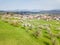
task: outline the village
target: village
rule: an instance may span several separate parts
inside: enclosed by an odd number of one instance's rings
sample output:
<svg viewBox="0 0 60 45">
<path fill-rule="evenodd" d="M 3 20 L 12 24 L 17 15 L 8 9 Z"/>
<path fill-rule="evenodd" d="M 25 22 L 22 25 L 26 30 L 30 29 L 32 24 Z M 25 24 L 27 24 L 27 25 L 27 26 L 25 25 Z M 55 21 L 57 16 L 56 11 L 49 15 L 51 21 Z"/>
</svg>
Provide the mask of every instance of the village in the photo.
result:
<svg viewBox="0 0 60 45">
<path fill-rule="evenodd" d="M 60 15 L 58 14 L 59 15 L 55 14 L 56 15 L 50 14 L 31 14 L 27 15 L 23 14 L 25 15 L 17 14 L 13 14 L 9 13 L 8 15 L 7 13 L 3 15 L 3 17 L 7 17 L 12 18 L 12 17 L 20 19 L 39 19 L 37 20 L 42 19 L 49 21 L 47 20 L 60 20 Z"/>
</svg>

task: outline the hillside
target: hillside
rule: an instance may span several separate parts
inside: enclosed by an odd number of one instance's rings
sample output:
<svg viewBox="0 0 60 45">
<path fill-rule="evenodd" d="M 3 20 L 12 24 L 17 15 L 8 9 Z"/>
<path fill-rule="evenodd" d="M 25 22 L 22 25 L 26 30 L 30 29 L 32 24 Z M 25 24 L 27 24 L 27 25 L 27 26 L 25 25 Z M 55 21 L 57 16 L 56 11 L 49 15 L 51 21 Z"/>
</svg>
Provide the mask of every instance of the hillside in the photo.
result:
<svg viewBox="0 0 60 45">
<path fill-rule="evenodd" d="M 42 34 L 45 35 L 40 37 L 41 38 L 36 38 L 31 34 L 33 34 L 35 30 L 39 30 L 38 29 L 34 29 L 34 28 L 31 30 L 27 32 L 26 30 L 28 30 L 27 26 L 26 28 L 24 28 L 20 25 L 17 27 L 14 26 L 9 24 L 10 23 L 3 22 L 5 21 L 0 20 L 0 45 L 52 45 L 52 43 L 49 37 L 51 37 L 47 35 L 49 34 L 47 34 L 45 29 L 42 30 Z M 43 24 L 41 25 L 46 24 L 51 24 L 51 31 L 55 34 L 56 34 L 60 31 L 55 29 L 57 28 L 55 27 L 59 27 L 60 26 L 60 22 L 57 26 L 56 22 L 57 24 L 58 22 L 54 20 L 52 21 L 46 22 L 48 21 L 43 20 L 39 20 L 39 21 L 35 19 L 32 20 L 35 26 L 36 25 Z M 57 41 L 60 42 L 60 38 L 57 38 Z M 56 43 L 56 45 L 60 45 L 60 43 Z M 31 22 L 30 22 L 31 24 L 33 23 Z M 36 24 L 35 25 L 35 23 L 36 23 Z"/>
</svg>

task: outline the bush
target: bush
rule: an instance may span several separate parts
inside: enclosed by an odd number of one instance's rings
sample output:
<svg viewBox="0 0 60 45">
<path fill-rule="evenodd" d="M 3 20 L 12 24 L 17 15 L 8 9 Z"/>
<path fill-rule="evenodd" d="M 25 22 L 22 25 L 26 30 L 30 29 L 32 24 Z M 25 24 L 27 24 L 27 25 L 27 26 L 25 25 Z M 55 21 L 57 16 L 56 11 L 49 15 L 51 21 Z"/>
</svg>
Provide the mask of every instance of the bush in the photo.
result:
<svg viewBox="0 0 60 45">
<path fill-rule="evenodd" d="M 1 16 L 0 14 L 0 18 L 1 20 Z"/>
<path fill-rule="evenodd" d="M 13 20 L 9 22 L 10 24 L 17 27 L 18 25 L 19 27 L 19 24 L 17 20 Z"/>
<path fill-rule="evenodd" d="M 34 32 L 33 35 L 33 37 L 34 35 L 36 39 L 37 38 L 41 37 L 41 33 L 43 33 L 39 30 L 38 30 Z"/>
</svg>

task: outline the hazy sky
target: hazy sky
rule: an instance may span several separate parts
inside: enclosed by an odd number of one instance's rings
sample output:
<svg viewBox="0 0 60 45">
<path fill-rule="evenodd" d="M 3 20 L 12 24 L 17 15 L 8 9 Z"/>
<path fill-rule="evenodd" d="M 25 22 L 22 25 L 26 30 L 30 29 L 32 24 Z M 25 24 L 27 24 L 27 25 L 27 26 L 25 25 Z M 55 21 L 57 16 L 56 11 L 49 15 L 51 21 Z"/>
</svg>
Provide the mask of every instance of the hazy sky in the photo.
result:
<svg viewBox="0 0 60 45">
<path fill-rule="evenodd" d="M 31 10 L 35 9 L 46 10 L 56 9 L 60 9 L 60 0 L 0 0 L 0 10 L 14 10 L 18 9 L 23 10 L 24 9 Z"/>
</svg>

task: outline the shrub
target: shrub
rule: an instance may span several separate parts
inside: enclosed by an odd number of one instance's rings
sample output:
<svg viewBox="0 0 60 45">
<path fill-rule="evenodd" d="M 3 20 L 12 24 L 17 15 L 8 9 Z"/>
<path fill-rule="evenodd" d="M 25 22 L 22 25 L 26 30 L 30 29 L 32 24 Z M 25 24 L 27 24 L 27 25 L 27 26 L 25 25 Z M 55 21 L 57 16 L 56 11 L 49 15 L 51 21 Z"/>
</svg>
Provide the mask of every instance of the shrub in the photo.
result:
<svg viewBox="0 0 60 45">
<path fill-rule="evenodd" d="M 49 45 L 49 43 L 45 41 L 42 42 L 46 45 Z"/>
<path fill-rule="evenodd" d="M 34 37 L 39 38 L 40 37 L 42 32 L 40 30 L 36 30 L 33 34 Z"/>
<path fill-rule="evenodd" d="M 59 45 L 59 43 L 56 37 L 52 38 L 51 39 L 52 45 Z"/>
<path fill-rule="evenodd" d="M 13 20 L 9 22 L 10 24 L 17 27 L 18 25 L 19 27 L 19 24 L 17 20 Z"/>
<path fill-rule="evenodd" d="M 0 18 L 1 20 L 1 16 L 0 14 Z"/>
</svg>

